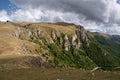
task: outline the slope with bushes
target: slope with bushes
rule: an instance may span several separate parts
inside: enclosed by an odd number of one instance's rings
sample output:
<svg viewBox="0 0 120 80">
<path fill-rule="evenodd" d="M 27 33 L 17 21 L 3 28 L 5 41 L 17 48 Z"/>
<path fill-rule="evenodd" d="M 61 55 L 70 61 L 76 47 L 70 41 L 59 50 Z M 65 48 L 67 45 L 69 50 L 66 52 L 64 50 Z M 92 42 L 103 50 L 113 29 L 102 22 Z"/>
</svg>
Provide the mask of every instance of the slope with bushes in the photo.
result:
<svg viewBox="0 0 120 80">
<path fill-rule="evenodd" d="M 61 22 L 57 23 L 24 23 L 26 22 L 16 23 L 9 22 L 7 23 L 0 23 L 2 26 L 0 29 L 3 29 L 3 25 L 5 25 L 9 26 L 10 25 L 14 27 L 7 27 L 8 30 L 12 31 L 10 32 L 12 33 L 7 32 L 2 34 L 3 35 L 7 33 L 11 36 L 10 39 L 14 39 L 13 40 L 18 43 L 16 45 L 19 46 L 15 49 L 12 50 L 17 54 L 22 55 L 39 56 L 40 60 L 42 60 L 42 64 L 38 59 L 38 57 L 35 58 L 39 61 L 37 61 L 40 65 L 43 64 L 42 66 L 46 65 L 51 66 L 49 65 L 56 67 L 65 67 L 67 68 L 72 67 L 79 68 L 92 69 L 96 67 L 99 67 L 104 70 L 112 70 L 120 66 L 119 51 L 120 43 L 119 45 L 118 39 L 116 43 L 115 40 L 109 39 L 96 33 L 92 33 L 87 31 L 81 26 L 68 23 Z M 0 38 L 1 41 L 4 41 L 2 40 L 4 39 Z M 3 51 L 2 54 L 5 54 Z M 14 30 L 10 30 L 11 28 Z M 10 40 L 8 39 L 7 39 L 8 41 Z M 15 45 L 14 46 L 11 47 L 15 47 Z M 13 55 L 15 54 L 10 54 Z"/>
</svg>

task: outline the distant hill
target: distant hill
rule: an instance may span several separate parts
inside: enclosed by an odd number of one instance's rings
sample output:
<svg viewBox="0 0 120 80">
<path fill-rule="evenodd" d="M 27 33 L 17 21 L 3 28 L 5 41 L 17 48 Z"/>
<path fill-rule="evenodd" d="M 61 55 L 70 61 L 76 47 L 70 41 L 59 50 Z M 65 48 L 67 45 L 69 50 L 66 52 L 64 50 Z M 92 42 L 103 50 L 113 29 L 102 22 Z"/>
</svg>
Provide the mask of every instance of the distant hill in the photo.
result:
<svg viewBox="0 0 120 80">
<path fill-rule="evenodd" d="M 72 67 L 77 68 L 92 69 L 96 67 L 99 67 L 104 70 L 113 70 L 120 66 L 120 36 L 116 35 L 111 35 L 100 33 L 93 33 L 86 30 L 81 26 L 70 23 L 58 22 L 60 23 L 36 23 L 18 22 L 14 23 L 10 22 L 0 22 L 0 66 L 6 68 L 5 64 L 10 66 L 11 67 L 21 68 L 32 67 L 39 67 L 43 66 L 50 67 L 65 67 L 67 68 Z"/>
</svg>

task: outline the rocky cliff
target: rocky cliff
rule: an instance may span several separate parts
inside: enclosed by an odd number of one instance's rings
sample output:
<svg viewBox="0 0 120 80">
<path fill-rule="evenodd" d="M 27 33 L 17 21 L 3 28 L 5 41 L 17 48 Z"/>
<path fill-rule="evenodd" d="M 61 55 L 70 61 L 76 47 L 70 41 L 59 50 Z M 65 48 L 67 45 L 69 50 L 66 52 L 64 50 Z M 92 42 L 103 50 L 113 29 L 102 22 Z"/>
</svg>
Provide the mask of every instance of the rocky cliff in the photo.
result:
<svg viewBox="0 0 120 80">
<path fill-rule="evenodd" d="M 2 48 L 2 47 L 6 47 L 2 45 L 0 50 L 0 54 L 5 55 L 5 54 L 13 55 L 15 54 L 23 55 L 39 56 L 39 60 L 38 58 L 28 61 L 27 64 L 30 63 L 29 65 L 35 62 L 38 62 L 40 65 L 46 63 L 53 66 L 64 67 L 73 67 L 80 68 L 91 69 L 95 67 L 101 67 L 101 69 L 106 69 L 104 70 L 110 69 L 114 69 L 114 68 L 119 66 L 120 64 L 120 59 L 116 56 L 112 54 L 106 49 L 104 47 L 97 39 L 95 34 L 85 30 L 82 26 L 73 24 L 60 22 L 61 23 L 24 23 L 26 22 L 16 23 L 9 22 L 5 23 L 0 23 L 0 30 L 4 32 L 0 34 L 6 34 L 8 35 L 4 38 L 8 41 L 12 40 L 9 42 L 3 41 L 5 40 L 1 37 L 0 38 L 1 42 L 5 42 L 2 44 L 10 44 L 10 47 L 7 48 L 11 48 L 9 53 L 7 52 L 6 54 L 5 52 Z M 7 38 L 7 37 L 9 36 L 9 38 Z M 13 52 L 15 53 L 13 54 L 12 52 Z"/>
</svg>

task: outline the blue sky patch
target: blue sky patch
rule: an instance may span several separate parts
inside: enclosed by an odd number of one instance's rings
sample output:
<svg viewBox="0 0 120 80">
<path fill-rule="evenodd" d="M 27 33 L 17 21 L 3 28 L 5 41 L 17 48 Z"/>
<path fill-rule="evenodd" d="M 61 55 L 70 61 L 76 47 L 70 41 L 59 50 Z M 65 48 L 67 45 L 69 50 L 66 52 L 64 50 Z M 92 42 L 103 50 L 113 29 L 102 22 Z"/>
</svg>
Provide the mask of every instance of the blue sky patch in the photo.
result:
<svg viewBox="0 0 120 80">
<path fill-rule="evenodd" d="M 11 4 L 9 0 L 0 0 L 0 11 L 3 10 L 7 10 L 9 5 Z"/>
</svg>

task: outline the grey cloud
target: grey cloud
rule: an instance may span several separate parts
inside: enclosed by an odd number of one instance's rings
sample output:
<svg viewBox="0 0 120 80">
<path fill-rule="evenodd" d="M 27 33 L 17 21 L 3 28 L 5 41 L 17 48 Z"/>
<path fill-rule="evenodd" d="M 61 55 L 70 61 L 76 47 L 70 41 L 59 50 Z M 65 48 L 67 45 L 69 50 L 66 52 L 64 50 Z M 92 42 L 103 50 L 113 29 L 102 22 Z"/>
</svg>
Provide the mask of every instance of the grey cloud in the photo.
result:
<svg viewBox="0 0 120 80">
<path fill-rule="evenodd" d="M 82 24 L 86 26 L 87 26 L 88 30 L 89 28 L 93 28 L 95 27 L 96 29 L 100 29 L 105 32 L 110 33 L 109 31 L 114 32 L 115 32 L 116 28 L 120 29 L 119 28 L 120 22 L 120 6 L 117 2 L 117 0 L 9 0 L 18 7 L 22 9 L 28 10 L 31 9 L 35 10 L 33 9 L 43 10 L 43 12 L 45 12 L 49 11 L 49 13 L 45 13 L 45 15 L 42 15 L 42 21 L 62 21 L 73 22 L 78 24 Z M 114 25 L 115 24 L 119 25 L 113 29 Z M 62 13 L 62 15 L 58 14 L 55 13 L 58 12 Z M 53 14 L 51 14 L 51 11 L 56 12 Z M 103 27 L 108 27 L 112 29 L 105 28 Z M 120 30 L 117 30 L 118 33 L 120 33 Z M 68 14 L 66 13 L 70 13 L 70 15 Z M 51 17 L 52 16 L 54 17 Z M 106 30 L 103 30 L 104 29 Z"/>
<path fill-rule="evenodd" d="M 24 8 L 28 7 L 33 8 L 39 8 L 37 7 L 43 8 L 47 10 L 52 10 L 66 12 L 72 12 L 78 14 L 84 14 L 86 17 L 86 19 L 90 19 L 100 22 L 106 22 L 108 19 L 109 12 L 108 14 L 105 15 L 105 13 L 107 13 L 106 10 L 107 12 L 107 7 L 106 5 L 108 4 L 107 1 L 103 0 L 11 0 L 12 2 L 18 6 L 23 8 L 24 6 Z"/>
</svg>

